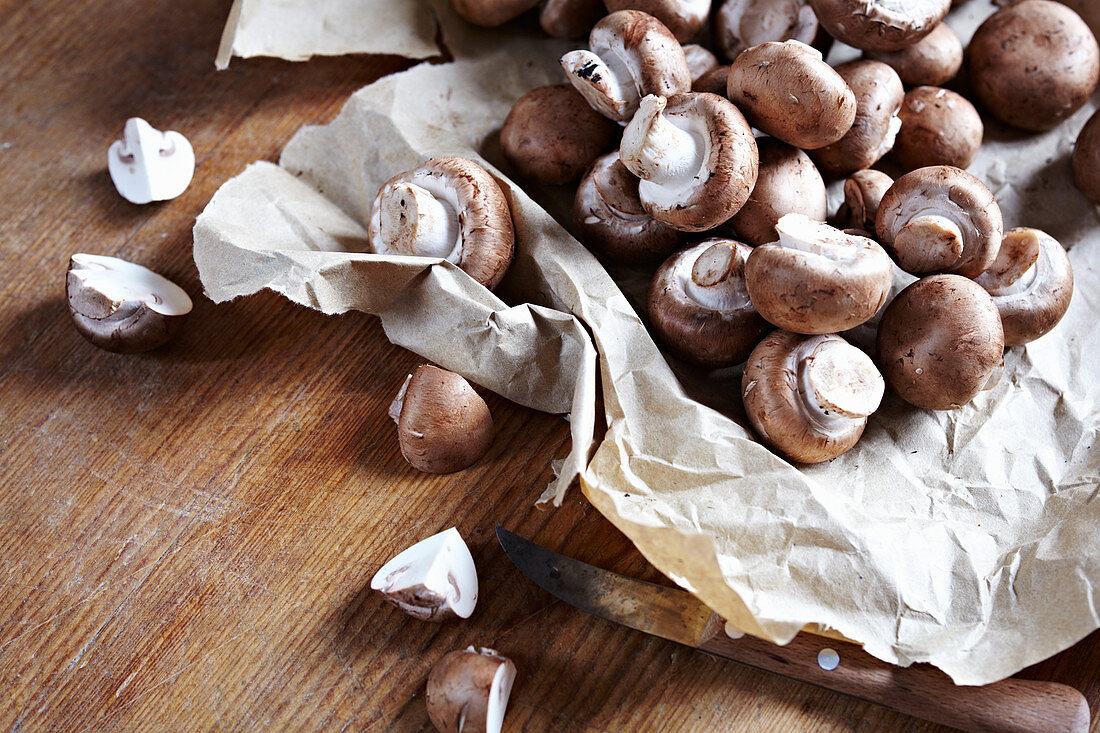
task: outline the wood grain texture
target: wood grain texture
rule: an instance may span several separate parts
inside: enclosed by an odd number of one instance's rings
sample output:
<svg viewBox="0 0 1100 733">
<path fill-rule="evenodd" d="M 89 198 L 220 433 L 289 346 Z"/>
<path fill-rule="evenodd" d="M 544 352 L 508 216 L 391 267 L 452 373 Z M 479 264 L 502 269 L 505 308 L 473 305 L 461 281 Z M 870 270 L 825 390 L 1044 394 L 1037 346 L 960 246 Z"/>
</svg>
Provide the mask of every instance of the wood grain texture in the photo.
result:
<svg viewBox="0 0 1100 733">
<path fill-rule="evenodd" d="M 354 89 L 411 63 L 397 58 L 349 57 L 295 64 L 274 60 L 237 61 L 228 72 L 214 73 L 213 61 L 228 1 L 0 0 L 0 385 L 0 558 L 6 582 L 0 589 L 0 726 L 9 730 L 428 730 L 423 684 L 433 660 L 470 642 L 495 647 L 514 659 L 520 671 L 506 722 L 507 730 L 554 731 L 716 730 L 931 731 L 938 728 L 876 706 L 729 663 L 583 615 L 551 599 L 512 568 L 492 537 L 498 523 L 582 560 L 648 580 L 660 579 L 628 542 L 574 491 L 559 511 L 539 511 L 532 506 L 567 447 L 566 423 L 487 395 L 500 434 L 488 456 L 472 468 L 450 476 L 419 475 L 402 461 L 385 408 L 417 357 L 387 343 L 376 320 L 360 313 L 328 318 L 267 293 L 216 307 L 203 297 L 191 256 L 191 224 L 220 183 L 256 159 L 273 160 L 298 126 L 329 121 Z M 197 307 L 176 343 L 145 356 L 117 356 L 90 347 L 71 327 L 63 301 L 66 260 L 77 250 L 119 256 L 151 267 L 182 284 Z M 439 626 L 411 620 L 367 590 L 372 572 L 401 548 L 455 524 L 475 554 L 482 583 L 481 603 L 470 621 Z M 136 207 L 117 196 L 105 171 L 105 150 L 131 115 L 188 135 L 199 161 L 191 188 L 173 202 Z M 1100 711 L 1100 636 L 1095 635 L 1024 675 L 1074 684 Z"/>
</svg>

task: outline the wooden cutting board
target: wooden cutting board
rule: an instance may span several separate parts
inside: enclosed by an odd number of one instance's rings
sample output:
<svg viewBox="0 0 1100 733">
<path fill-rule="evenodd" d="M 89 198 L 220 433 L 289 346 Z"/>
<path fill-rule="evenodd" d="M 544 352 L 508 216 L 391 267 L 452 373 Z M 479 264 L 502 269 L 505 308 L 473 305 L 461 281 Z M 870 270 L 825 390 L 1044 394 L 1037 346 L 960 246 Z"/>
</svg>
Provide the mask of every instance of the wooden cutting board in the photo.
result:
<svg viewBox="0 0 1100 733">
<path fill-rule="evenodd" d="M 495 647 L 515 660 L 520 672 L 506 721 L 508 730 L 864 730 L 931 731 L 935 727 L 868 704 L 727 663 L 592 618 L 562 605 L 522 578 L 498 549 L 491 530 L 498 523 L 580 559 L 637 577 L 660 580 L 635 549 L 574 490 L 559 511 L 539 511 L 532 506 L 567 447 L 566 423 L 487 395 L 498 426 L 498 441 L 481 464 L 449 477 L 422 476 L 403 463 L 385 409 L 417 357 L 387 343 L 376 320 L 360 313 L 328 318 L 267 294 L 216 307 L 202 296 L 191 254 L 191 224 L 220 183 L 256 159 L 273 160 L 298 126 L 330 120 L 351 91 L 409 62 L 386 57 L 318 59 L 302 65 L 273 60 L 236 61 L 229 72 L 215 73 L 213 59 L 229 2 L 209 0 L 182 3 L 0 0 L 0 480 L 0 685 L 0 729 L 21 730 L 427 729 L 423 682 L 432 663 L 447 651 L 473 643 Z M 120 256 L 152 267 L 185 286 L 197 305 L 179 341 L 147 356 L 112 356 L 83 342 L 70 324 L 63 296 L 68 256 L 79 251 Z M 481 603 L 468 622 L 439 626 L 409 620 L 366 589 L 374 571 L 399 549 L 448 526 L 457 526 L 471 546 L 481 574 Z M 176 201 L 137 207 L 117 196 L 105 172 L 105 152 L 131 115 L 188 135 L 199 164 L 192 187 Z M 1100 635 L 1025 673 L 1078 686 L 1100 716 Z"/>
</svg>

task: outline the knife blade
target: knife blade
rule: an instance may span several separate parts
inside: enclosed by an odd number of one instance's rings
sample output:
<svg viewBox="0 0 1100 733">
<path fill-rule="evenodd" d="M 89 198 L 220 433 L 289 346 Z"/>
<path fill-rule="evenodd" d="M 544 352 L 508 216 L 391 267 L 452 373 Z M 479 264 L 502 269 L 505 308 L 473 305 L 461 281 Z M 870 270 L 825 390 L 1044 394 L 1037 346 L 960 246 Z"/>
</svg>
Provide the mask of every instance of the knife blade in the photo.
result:
<svg viewBox="0 0 1100 733">
<path fill-rule="evenodd" d="M 968 731 L 993 731 L 997 733 L 1087 733 L 1091 718 L 1088 702 L 1078 690 L 1059 683 L 1011 678 L 980 687 L 957 686 L 943 673 L 925 664 L 901 668 L 881 661 L 864 652 L 858 645 L 802 633 L 784 647 L 749 636 L 734 638 L 726 633 L 724 620 L 686 590 L 657 585 L 604 570 L 545 548 L 499 526 L 495 530 L 506 555 L 524 575 L 557 598 L 600 618 L 763 670 L 877 703 L 916 717 Z"/>
</svg>

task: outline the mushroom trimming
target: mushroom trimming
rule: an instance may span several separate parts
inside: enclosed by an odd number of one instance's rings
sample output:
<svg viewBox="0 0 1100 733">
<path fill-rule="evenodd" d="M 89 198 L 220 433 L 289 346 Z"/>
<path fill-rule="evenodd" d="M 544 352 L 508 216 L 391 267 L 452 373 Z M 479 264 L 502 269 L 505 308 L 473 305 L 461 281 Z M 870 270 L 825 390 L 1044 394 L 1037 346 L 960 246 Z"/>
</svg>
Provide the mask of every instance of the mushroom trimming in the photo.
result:
<svg viewBox="0 0 1100 733">
<path fill-rule="evenodd" d="M 72 255 L 67 275 L 66 288 L 69 310 L 78 332 L 95 346 L 117 353 L 136 353 L 154 349 L 166 343 L 177 332 L 192 309 L 192 301 L 184 290 L 169 280 L 145 267 L 113 257 L 79 253 Z"/>
<path fill-rule="evenodd" d="M 944 18 L 950 9 L 952 0 L 810 0 L 819 22 L 833 37 L 858 49 L 873 51 L 895 51 L 915 43 L 930 33 Z"/>
<path fill-rule="evenodd" d="M 440 733 L 500 733 L 516 671 L 512 661 L 493 649 L 470 647 L 465 650 L 452 651 L 434 664 L 428 678 L 426 692 L 426 706 L 429 717 Z"/>
<path fill-rule="evenodd" d="M 512 259 L 514 243 L 513 226 L 508 202 L 498 184 L 488 172 L 472 161 L 455 157 L 440 157 L 428 161 L 415 169 L 398 174 L 383 185 L 373 203 L 368 230 L 372 251 L 377 254 L 410 255 L 443 259 L 457 265 L 475 280 L 491 290 L 499 283 Z"/>
<path fill-rule="evenodd" d="M 381 567 L 371 580 L 370 587 L 383 595 L 386 600 L 414 618 L 427 621 L 440 622 L 455 618 L 469 618 L 475 608 L 478 596 L 478 581 L 473 557 L 457 529 L 452 527 L 425 539 L 404 550 Z"/>
<path fill-rule="evenodd" d="M 767 42 L 782 42 L 790 39 L 812 45 L 819 32 L 819 26 L 815 13 L 807 0 L 725 0 L 714 13 L 714 29 L 715 43 L 728 60 L 733 60 L 745 49 Z"/>
<path fill-rule="evenodd" d="M 119 194 L 132 203 L 139 204 L 172 199 L 182 194 L 192 179 L 195 166 L 195 157 L 191 144 L 181 133 L 173 131 L 162 132 L 154 128 L 141 118 L 129 118 L 124 125 L 123 139 L 112 143 L 108 151 L 108 172 Z"/>
<path fill-rule="evenodd" d="M 817 168 L 805 152 L 772 138 L 757 138 L 759 157 L 759 171 L 756 183 L 747 201 L 729 221 L 739 237 L 749 244 L 755 246 L 774 242 L 777 237 L 775 225 L 786 214 L 799 213 L 816 220 L 823 220 L 827 217 L 828 207 L 826 186 Z"/>
<path fill-rule="evenodd" d="M 389 410 L 390 415 L 397 425 L 401 453 L 414 468 L 429 473 L 449 473 L 471 466 L 488 451 L 493 439 L 493 422 L 487 405 L 464 378 L 453 372 L 429 365 L 421 365 L 407 377 Z"/>
</svg>

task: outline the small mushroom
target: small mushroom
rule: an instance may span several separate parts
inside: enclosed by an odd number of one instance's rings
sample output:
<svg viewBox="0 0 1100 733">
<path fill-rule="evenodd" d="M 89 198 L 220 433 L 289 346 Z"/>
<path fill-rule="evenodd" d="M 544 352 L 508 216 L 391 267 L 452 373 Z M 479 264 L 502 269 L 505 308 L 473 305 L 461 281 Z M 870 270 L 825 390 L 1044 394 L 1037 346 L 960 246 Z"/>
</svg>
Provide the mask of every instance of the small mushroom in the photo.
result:
<svg viewBox="0 0 1100 733">
<path fill-rule="evenodd" d="M 589 37 L 590 50 L 574 50 L 562 56 L 560 62 L 570 81 L 597 111 L 613 120 L 626 123 L 633 117 L 643 96 L 650 94 L 666 96 L 691 90 L 691 74 L 680 44 L 669 30 L 653 16 L 634 10 L 622 10 L 607 15 L 594 26 Z"/>
<path fill-rule="evenodd" d="M 943 165 L 967 168 L 977 154 L 983 140 L 984 128 L 980 115 L 969 101 L 955 92 L 935 87 L 925 86 L 908 91 L 900 110 L 901 128 L 890 157 L 906 171 L 928 166 Z"/>
<path fill-rule="evenodd" d="M 746 291 L 743 278 L 744 264 L 752 248 L 732 240 L 713 238 L 703 241 L 672 256 L 658 269 L 647 292 L 647 314 L 657 337 L 670 352 L 684 361 L 709 368 L 727 367 L 743 362 L 755 346 L 772 327 L 755 311 Z"/>
<path fill-rule="evenodd" d="M 901 268 L 916 275 L 945 271 L 973 278 L 993 264 L 1003 233 L 1002 213 L 989 189 L 977 178 L 963 170 L 949 166 L 935 166 L 915 170 L 899 178 L 883 196 L 877 215 L 876 228 L 879 240 L 893 255 Z"/>
<path fill-rule="evenodd" d="M 820 23 L 834 38 L 858 49 L 869 51 L 895 51 L 914 44 L 927 35 L 944 19 L 951 7 L 951 0 L 810 0 Z"/>
<path fill-rule="evenodd" d="M 781 43 L 769 42 L 747 49 L 738 56 L 731 66 L 727 84 L 727 96 L 741 109 L 751 124 L 772 136 L 804 150 L 816 149 L 838 141 L 850 130 L 855 119 L 857 106 L 855 95 L 841 76 L 824 61 L 820 52 L 796 40 Z"/>
<path fill-rule="evenodd" d="M 605 8 L 602 0 L 545 0 L 540 11 L 540 26 L 550 36 L 556 38 L 579 38 L 585 36 L 590 30 L 605 14 Z"/>
<path fill-rule="evenodd" d="M 693 81 L 692 87 L 692 91 L 697 92 L 705 92 L 725 96 L 727 87 L 727 80 L 730 68 L 729 65 L 721 65 L 705 73 Z"/>
<path fill-rule="evenodd" d="M 522 96 L 512 108 L 503 125 L 500 136 L 504 153 L 516 167 L 520 175 L 544 184 L 557 185 L 577 180 L 592 163 L 610 145 L 617 130 L 615 124 L 591 108 L 583 97 L 570 84 L 541 86 Z"/>
<path fill-rule="evenodd" d="M 717 68 L 719 64 L 717 57 L 709 50 L 698 44 L 686 44 L 682 46 L 688 66 L 693 86 L 699 78 Z"/>
<path fill-rule="evenodd" d="M 649 215 L 668 226 L 683 231 L 704 231 L 721 224 L 738 211 L 748 198 L 758 176 L 758 150 L 750 127 L 736 107 L 725 98 L 713 94 L 689 92 L 666 99 L 651 94 L 642 100 L 638 112 L 625 129 L 620 147 L 620 157 L 624 166 L 640 179 L 639 196 Z"/>
<path fill-rule="evenodd" d="M 574 220 L 579 231 L 579 240 L 603 258 L 617 263 L 639 265 L 662 261 L 679 248 L 684 237 L 681 232 L 661 224 L 646 211 L 638 195 L 639 179 L 622 166 L 617 150 L 598 159 L 585 175 L 578 187 L 574 201 Z"/>
<path fill-rule="evenodd" d="M 125 122 L 123 139 L 112 143 L 108 151 L 108 172 L 119 194 L 131 203 L 140 204 L 173 199 L 183 193 L 192 179 L 195 166 L 195 157 L 191 144 L 181 133 L 173 131 L 162 132 L 154 128 L 141 118 L 130 118 Z"/>
<path fill-rule="evenodd" d="M 1024 0 L 998 10 L 977 29 L 967 49 L 972 86 L 979 102 L 1002 122 L 1029 131 L 1043 131 L 1055 127 L 1081 107 L 1093 93 L 1100 78 L 1100 48 L 1088 25 L 1071 9 L 1060 3 L 1047 0 Z"/>
<path fill-rule="evenodd" d="M 856 229 L 874 233 L 877 214 L 883 196 L 895 181 L 888 175 L 878 170 L 868 169 L 855 172 L 844 183 L 844 201 L 837 213 L 837 227 L 844 229 Z"/>
<path fill-rule="evenodd" d="M 1078 136 L 1073 152 L 1072 160 L 1075 184 L 1086 197 L 1095 204 L 1100 205 L 1100 110 L 1088 120 Z"/>
<path fill-rule="evenodd" d="M 732 60 L 747 48 L 767 42 L 779 42 L 793 40 L 812 45 L 819 32 L 819 25 L 815 14 L 808 0 L 725 0 L 714 13 L 714 33 L 716 45 L 726 58 Z"/>
<path fill-rule="evenodd" d="M 991 296 L 973 280 L 954 274 L 938 274 L 918 280 L 900 292 L 885 310 L 879 326 L 877 341 L 878 358 L 887 382 L 904 400 L 917 407 L 936 410 L 956 409 L 968 403 L 990 382 L 1002 360 L 1004 347 L 1004 333 L 999 314 Z"/>
<path fill-rule="evenodd" d="M 1014 228 L 1005 233 L 997 258 L 991 268 L 977 277 L 975 281 L 989 292 L 1001 316 L 1006 346 L 1026 344 L 1046 334 L 1056 326 L 1068 310 L 1073 292 L 1073 278 L 1072 267 L 1065 250 L 1057 240 L 1041 230 L 1030 228 Z"/>
<path fill-rule="evenodd" d="M 434 664 L 428 677 L 426 692 L 426 705 L 429 718 L 440 733 L 500 733 L 516 671 L 514 662 L 492 649 L 470 647 L 465 650 L 452 651 Z"/>
<path fill-rule="evenodd" d="M 373 204 L 368 231 L 372 251 L 378 254 L 411 255 L 444 259 L 457 265 L 475 280 L 491 290 L 499 283 L 512 259 L 514 244 L 513 227 L 509 205 L 500 187 L 488 172 L 470 160 L 454 157 L 442 157 L 429 160 L 417 168 L 394 176 L 380 190 Z"/>
<path fill-rule="evenodd" d="M 493 422 L 487 404 L 460 375 L 429 365 L 421 365 L 405 380 L 388 413 L 398 426 L 398 437 L 402 456 L 415 468 L 426 473 L 449 473 L 461 470 L 477 462 L 488 450 L 493 440 Z"/>
<path fill-rule="evenodd" d="M 947 24 L 941 22 L 926 36 L 915 44 L 897 51 L 865 52 L 866 57 L 887 63 L 896 71 L 905 85 L 912 86 L 942 86 L 956 76 L 963 62 L 963 47 L 960 40 Z"/>
<path fill-rule="evenodd" d="M 765 444 L 788 459 L 799 463 L 820 463 L 838 457 L 852 448 L 863 434 L 868 418 L 879 406 L 885 389 L 883 379 L 872 361 L 866 354 L 836 335 L 805 336 L 776 330 L 760 342 L 749 357 L 742 379 L 742 394 L 746 412 L 755 430 Z"/>
<path fill-rule="evenodd" d="M 142 266 L 112 257 L 80 253 L 72 255 L 68 271 L 66 289 L 70 314 L 79 333 L 97 347 L 117 353 L 136 353 L 154 349 L 168 342 L 178 330 L 192 309 L 192 301 L 184 290 L 164 277 Z"/>
<path fill-rule="evenodd" d="M 478 580 L 473 557 L 457 529 L 452 527 L 425 539 L 404 550 L 382 566 L 371 580 L 370 588 L 381 593 L 386 600 L 414 618 L 425 621 L 440 622 L 455 618 L 469 618 L 475 608 L 478 596 Z"/>
<path fill-rule="evenodd" d="M 776 227 L 780 241 L 754 248 L 745 265 L 745 282 L 750 298 L 760 315 L 777 327 L 800 334 L 823 334 L 844 331 L 866 322 L 885 304 L 891 289 L 893 266 L 887 253 L 872 239 L 847 234 L 826 224 L 798 214 L 789 214 L 780 219 Z"/>
<path fill-rule="evenodd" d="M 813 151 L 813 159 L 822 171 L 832 176 L 845 176 L 855 171 L 869 168 L 893 148 L 902 120 L 898 117 L 905 94 L 903 84 L 895 71 L 882 62 L 871 60 L 857 60 L 840 65 L 836 70 L 855 95 L 857 109 L 852 128 L 838 141 Z"/>
<path fill-rule="evenodd" d="M 748 244 L 755 246 L 774 242 L 777 237 L 775 225 L 786 214 L 799 213 L 816 220 L 825 220 L 828 212 L 827 192 L 823 179 L 810 158 L 805 152 L 772 138 L 758 138 L 757 143 L 759 154 L 759 172 L 756 183 L 747 201 L 730 221 L 738 236 Z"/>
<path fill-rule="evenodd" d="M 624 10 L 635 10 L 647 13 L 655 17 L 668 28 L 680 43 L 687 43 L 697 35 L 705 23 L 710 12 L 711 0 L 603 0 L 609 13 Z"/>
</svg>

